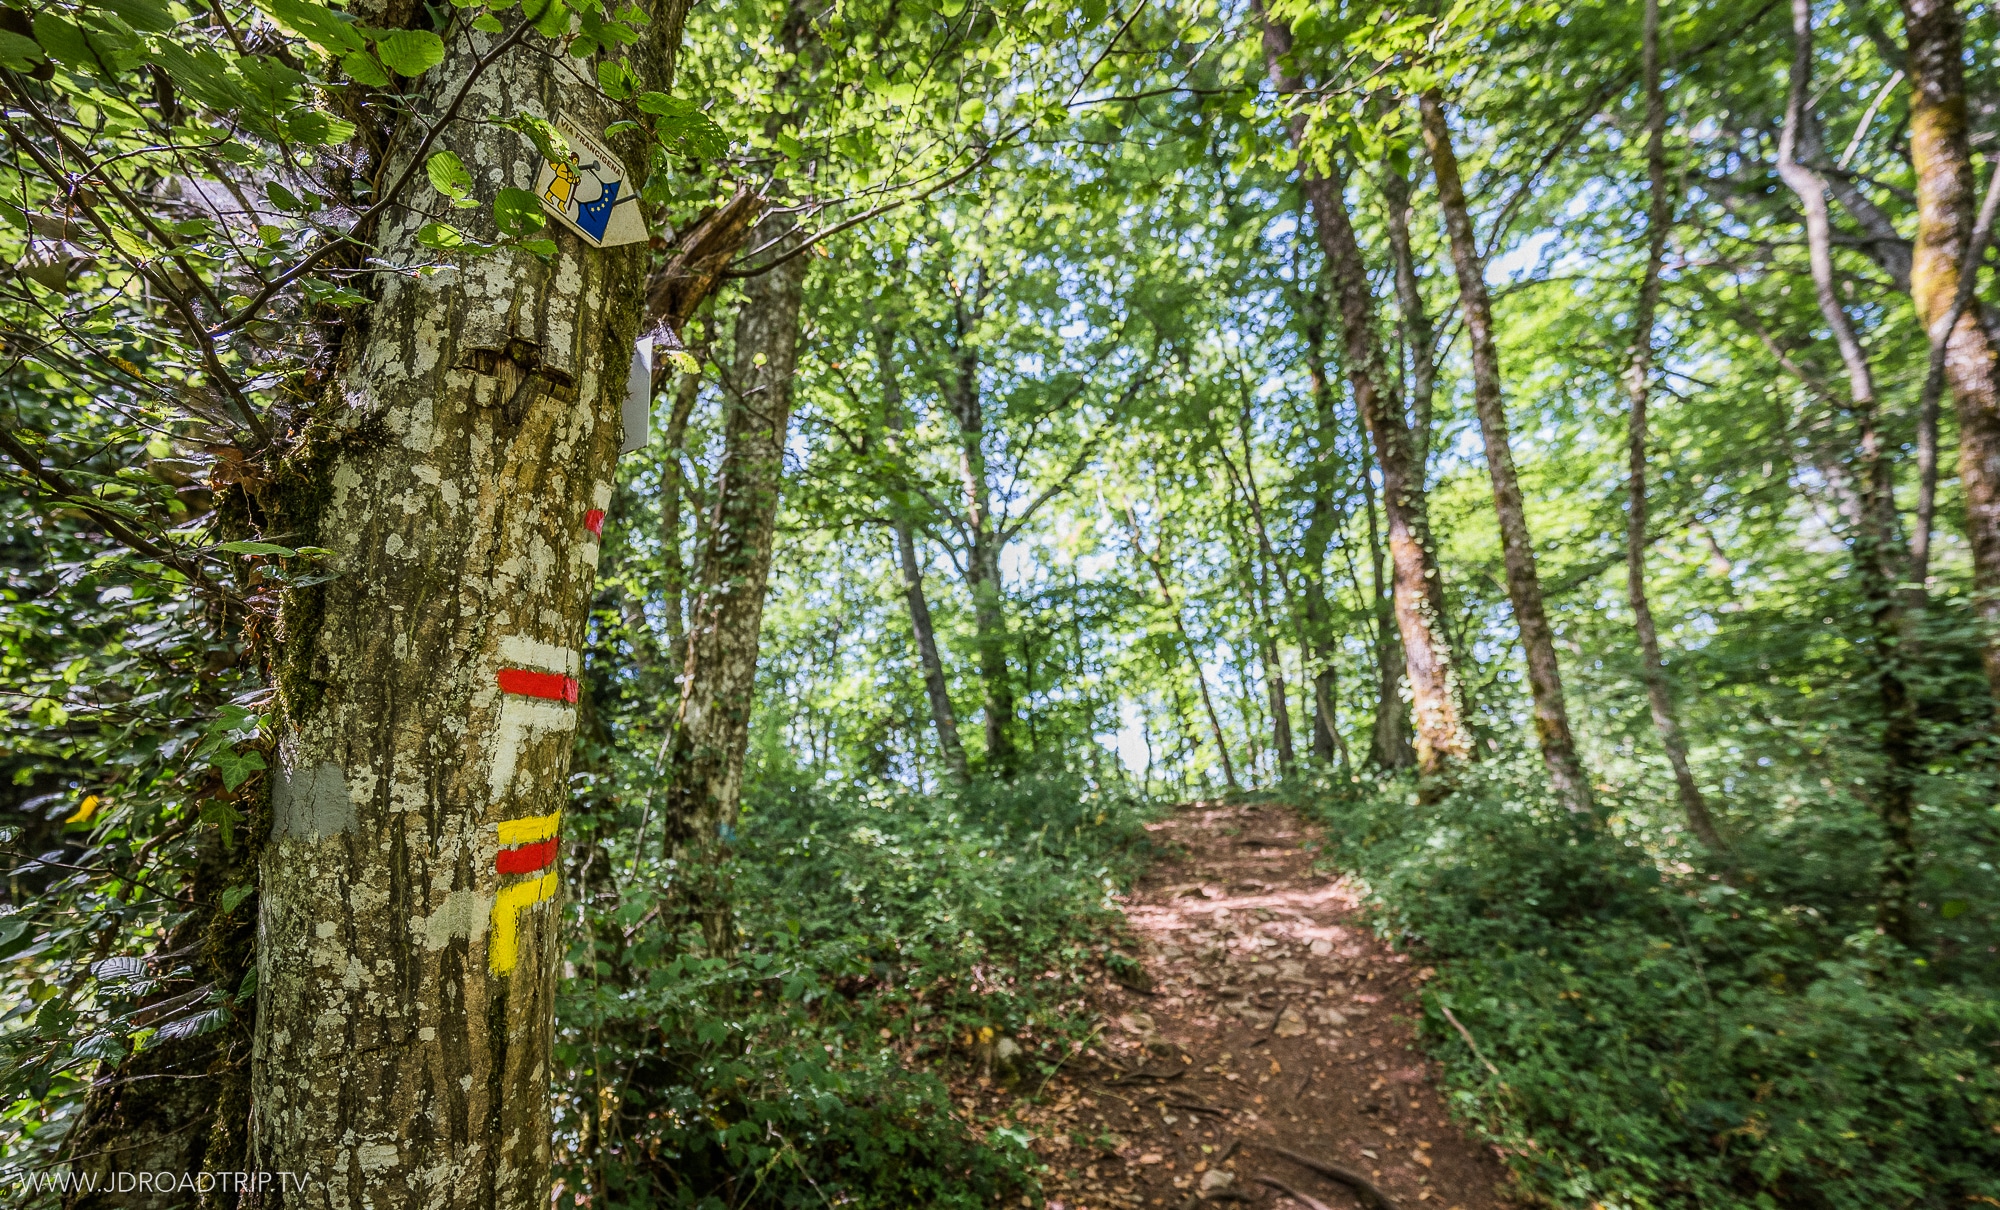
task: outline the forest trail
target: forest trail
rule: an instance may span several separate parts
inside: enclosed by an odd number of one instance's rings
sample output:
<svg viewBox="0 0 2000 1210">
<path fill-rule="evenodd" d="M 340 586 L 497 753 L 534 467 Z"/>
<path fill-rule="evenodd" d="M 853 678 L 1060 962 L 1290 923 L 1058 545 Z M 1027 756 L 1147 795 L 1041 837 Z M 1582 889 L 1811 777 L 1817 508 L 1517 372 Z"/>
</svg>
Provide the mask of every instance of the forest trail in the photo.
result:
<svg viewBox="0 0 2000 1210">
<path fill-rule="evenodd" d="M 1286 806 L 1193 804 L 1149 828 L 1170 852 L 1139 880 L 1123 907 L 1145 950 L 1146 991 L 1109 984 L 1099 998 L 1105 1024 L 1095 1046 L 1049 1082 L 1038 1110 L 1018 1109 L 1042 1138 L 1082 1136 L 1096 1145 L 1046 1145 L 1048 1210 L 1076 1210 L 1231 1203 L 1273 1208 L 1373 1206 L 1376 1199 L 1271 1150 L 1273 1146 L 1356 1173 L 1402 1209 L 1491 1210 L 1506 1204 L 1498 1191 L 1506 1172 L 1493 1153 L 1467 1139 L 1446 1115 L 1431 1063 L 1415 1050 L 1409 1004 L 1427 973 L 1374 938 L 1360 921 L 1358 897 L 1344 881 L 1313 869 L 1317 831 Z M 1259 1181 L 1269 1177 L 1305 1197 L 1294 1201 Z"/>
</svg>

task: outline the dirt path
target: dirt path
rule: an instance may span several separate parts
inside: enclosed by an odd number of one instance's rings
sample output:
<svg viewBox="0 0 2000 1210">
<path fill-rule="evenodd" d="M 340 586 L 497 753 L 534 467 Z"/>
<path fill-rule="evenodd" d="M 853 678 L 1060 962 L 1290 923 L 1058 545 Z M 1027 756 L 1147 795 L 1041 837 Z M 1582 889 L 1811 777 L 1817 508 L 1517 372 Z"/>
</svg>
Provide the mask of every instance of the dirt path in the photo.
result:
<svg viewBox="0 0 2000 1210">
<path fill-rule="evenodd" d="M 1497 1210 L 1504 1170 L 1491 1152 L 1468 1141 L 1445 1115 L 1429 1063 L 1412 1048 L 1409 1001 L 1427 973 L 1381 944 L 1356 922 L 1356 899 L 1344 884 L 1312 870 L 1314 831 L 1287 807 L 1196 805 L 1153 827 L 1157 838 L 1185 854 L 1150 870 L 1127 899 L 1126 914 L 1145 945 L 1150 994 L 1112 985 L 1101 998 L 1106 1025 L 1095 1047 L 1049 1083 L 1038 1108 L 1016 1107 L 1046 1141 L 1048 1210 L 1084 1210 L 1238 1202 L 1257 1206 L 1341 1209 L 1375 1204 L 1365 1193 L 1271 1151 L 1272 1144 L 1362 1177 L 1402 1209 Z M 1266 1176 L 1306 1196 L 1290 1201 L 1257 1178 Z"/>
</svg>

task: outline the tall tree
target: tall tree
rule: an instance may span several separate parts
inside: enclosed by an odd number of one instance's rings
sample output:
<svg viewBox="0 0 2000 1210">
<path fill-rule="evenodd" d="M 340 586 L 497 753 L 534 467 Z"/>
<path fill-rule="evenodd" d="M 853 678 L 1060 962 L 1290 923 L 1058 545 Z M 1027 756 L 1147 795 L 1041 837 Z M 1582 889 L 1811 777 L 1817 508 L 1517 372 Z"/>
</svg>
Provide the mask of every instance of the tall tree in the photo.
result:
<svg viewBox="0 0 2000 1210">
<path fill-rule="evenodd" d="M 1823 176 L 1798 160 L 1800 133 L 1808 123 L 1815 48 L 1812 0 L 1791 0 L 1793 51 L 1777 164 L 1781 177 L 1799 200 L 1805 221 L 1810 271 L 1819 312 L 1832 333 L 1848 383 L 1848 408 L 1857 427 L 1857 500 L 1852 544 L 1866 598 L 1874 614 L 1876 646 L 1874 668 L 1883 718 L 1881 745 L 1883 768 L 1875 795 L 1877 813 L 1885 834 L 1876 919 L 1885 934 L 1908 945 L 1913 939 L 1912 895 L 1916 866 L 1913 808 L 1917 756 L 1918 724 L 1903 665 L 1902 625 L 1896 588 L 1899 552 L 1894 486 L 1881 434 L 1872 365 L 1839 296 L 1833 261 L 1833 233 Z"/>
<path fill-rule="evenodd" d="M 1395 615 L 1402 638 L 1416 726 L 1418 768 L 1438 786 L 1456 765 L 1472 759 L 1472 740 L 1463 720 L 1460 684 L 1449 639 L 1445 632 L 1443 585 L 1428 525 L 1426 494 L 1420 467 L 1413 462 L 1410 428 L 1384 369 L 1371 284 L 1344 197 L 1344 183 L 1337 162 L 1318 163 L 1302 146 L 1300 185 L 1310 204 L 1315 234 L 1324 253 L 1341 313 L 1348 378 L 1358 409 L 1373 438 L 1383 482 L 1383 503 L 1394 588 Z M 1289 28 L 1267 19 L 1262 30 L 1268 72 L 1281 95 L 1297 94 L 1302 84 L 1281 67 L 1293 44 Z M 1294 143 L 1304 144 L 1305 115 L 1294 113 L 1289 123 Z"/>
<path fill-rule="evenodd" d="M 959 734 L 931 615 L 922 582 L 922 565 L 918 556 L 913 523 L 900 501 L 892 501 L 890 510 L 904 597 L 918 648 L 928 702 L 941 754 L 953 780 L 962 785 L 969 780 L 968 762 Z M 905 406 L 895 355 L 895 338 L 886 327 L 877 327 L 875 337 L 879 379 L 882 387 L 885 427 L 894 439 L 906 428 Z"/>
<path fill-rule="evenodd" d="M 1577 753 L 1518 476 L 1513 458 L 1484 261 L 1477 243 L 1439 90 L 1429 89 L 1419 96 L 1422 125 L 1458 280 L 1461 313 L 1471 345 L 1475 408 L 1480 424 L 1498 521 L 1507 586 L 1526 659 L 1535 726 L 1546 768 L 1558 798 L 1574 813 L 1591 812 L 1591 785 Z"/>
<path fill-rule="evenodd" d="M 1646 109 L 1648 194 L 1647 256 L 1633 313 L 1633 334 L 1624 378 L 1629 400 L 1626 546 L 1627 590 L 1640 648 L 1641 673 L 1647 692 L 1652 719 L 1668 759 L 1680 802 L 1691 832 L 1714 853 L 1724 847 L 1704 797 L 1695 781 L 1663 661 L 1647 588 L 1646 568 L 1648 411 L 1653 353 L 1653 329 L 1658 306 L 1666 246 L 1672 223 L 1673 203 L 1668 184 L 1665 145 L 1666 106 L 1661 80 L 1659 0 L 1644 0 L 1642 67 Z"/>
<path fill-rule="evenodd" d="M 986 453 L 987 427 L 980 378 L 980 357 L 974 334 L 985 309 L 988 278 L 983 266 L 976 268 L 965 285 L 953 287 L 951 327 L 948 336 L 952 358 L 943 388 L 957 428 L 958 460 L 962 506 L 959 524 L 965 548 L 963 571 L 973 604 L 976 646 L 984 691 L 983 711 L 988 772 L 1005 776 L 1013 771 L 1017 755 L 1013 732 L 1016 714 L 1014 689 L 1007 661 L 1008 631 L 1000 557 L 1013 532 L 996 516 Z"/>
<path fill-rule="evenodd" d="M 578 659 L 620 434 L 620 405 L 643 312 L 645 244 L 600 250 L 561 230 L 547 262 L 520 248 L 495 253 L 494 271 L 384 277 L 299 445 L 280 468 L 277 526 L 330 551 L 337 578 L 286 592 L 280 611 L 272 828 L 260 876 L 259 1012 L 253 1077 L 254 1153 L 263 1169 L 297 1173 L 312 1204 L 541 1207 L 549 1200 L 551 1037 L 559 943 L 552 904 L 575 716 Z M 503 115 L 549 112 L 560 93 L 575 119 L 602 130 L 620 114 L 606 99 L 569 91 L 567 60 L 524 44 L 524 24 L 504 33 L 455 35 L 424 104 L 446 118 L 473 88 Z M 436 140 L 408 125 L 387 162 L 404 165 L 434 145 L 452 150 L 474 181 L 534 186 L 535 149 L 508 125 L 437 122 Z M 374 253 L 390 264 L 422 262 L 426 216 L 415 208 L 385 220 Z M 669 80 L 686 4 L 667 4 L 656 13 L 658 51 L 641 78 L 662 86 Z M 619 142 L 622 157 L 644 164 L 641 146 Z"/>
<path fill-rule="evenodd" d="M 790 420 L 807 258 L 799 253 L 791 217 L 777 212 L 760 223 L 753 243 L 776 258 L 747 277 L 734 319 L 732 369 L 721 382 L 723 449 L 709 494 L 711 511 L 697 571 L 700 588 L 690 610 L 681 702 L 669 741 L 663 812 L 666 850 L 682 881 L 682 908 L 699 921 L 711 953 L 726 953 L 733 945 L 733 916 L 719 870 L 720 857 L 739 804 L 755 690 L 758 649 Z"/>
<path fill-rule="evenodd" d="M 1984 250 L 1971 247 L 1978 197 L 1969 149 L 1962 18 L 1954 0 L 1902 0 L 1908 54 L 1905 64 L 1912 90 L 1909 119 L 1911 161 L 1916 173 L 1917 235 L 1909 275 L 1911 295 L 1933 341 L 1945 345 L 1944 373 L 1953 394 L 1959 437 L 1959 475 L 1968 513 L 1967 534 L 1972 551 L 1981 616 L 1986 628 L 1985 667 L 1996 698 L 2000 698 L 2000 369 L 1994 333 L 1978 309 L 1957 304 L 1961 274 L 1975 273 Z"/>
</svg>

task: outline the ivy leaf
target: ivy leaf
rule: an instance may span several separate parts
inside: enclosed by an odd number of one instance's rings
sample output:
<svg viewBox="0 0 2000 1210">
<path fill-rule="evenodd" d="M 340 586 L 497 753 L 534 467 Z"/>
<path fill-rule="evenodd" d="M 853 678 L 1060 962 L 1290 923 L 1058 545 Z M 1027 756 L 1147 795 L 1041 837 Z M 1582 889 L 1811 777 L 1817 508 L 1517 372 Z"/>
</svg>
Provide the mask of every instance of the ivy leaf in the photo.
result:
<svg viewBox="0 0 2000 1210">
<path fill-rule="evenodd" d="M 513 188 L 502 188 L 492 205 L 497 229 L 503 236 L 519 238 L 540 230 L 546 225 L 537 196 L 529 191 Z"/>
<path fill-rule="evenodd" d="M 445 52 L 444 42 L 435 32 L 417 30 L 398 30 L 383 37 L 377 42 L 376 50 L 383 64 L 399 74 L 408 77 L 417 77 L 443 61 Z"/>
<path fill-rule="evenodd" d="M 473 183 L 470 173 L 458 156 L 446 150 L 434 153 L 426 162 L 426 173 L 434 188 L 456 208 L 471 208 L 477 205 L 469 196 Z"/>
</svg>

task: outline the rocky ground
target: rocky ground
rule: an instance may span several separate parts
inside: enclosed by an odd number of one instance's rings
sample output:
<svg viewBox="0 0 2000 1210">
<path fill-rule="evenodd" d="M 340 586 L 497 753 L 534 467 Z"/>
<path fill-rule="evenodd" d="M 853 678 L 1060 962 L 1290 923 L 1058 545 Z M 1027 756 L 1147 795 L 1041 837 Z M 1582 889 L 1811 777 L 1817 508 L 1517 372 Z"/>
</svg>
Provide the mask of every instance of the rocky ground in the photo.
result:
<svg viewBox="0 0 2000 1210">
<path fill-rule="evenodd" d="M 1126 899 L 1125 911 L 1146 952 L 1144 989 L 1109 984 L 1099 998 L 1105 1024 L 1092 1049 L 1073 1059 L 1034 1096 L 984 1080 L 960 1088 L 964 1108 L 989 1121 L 1000 1111 L 1033 1130 L 1050 1171 L 1044 1178 L 1048 1210 L 1079 1210 L 1228 1203 L 1317 1210 L 1380 1206 L 1483 1210 L 1500 1207 L 1504 1170 L 1492 1152 L 1468 1140 L 1446 1115 L 1429 1063 L 1414 1049 L 1410 1018 L 1415 993 L 1429 973 L 1374 939 L 1357 921 L 1357 900 L 1345 883 L 1313 869 L 1315 832 L 1287 807 L 1196 805 L 1155 826 L 1156 838 L 1178 855 L 1157 864 Z"/>
</svg>

